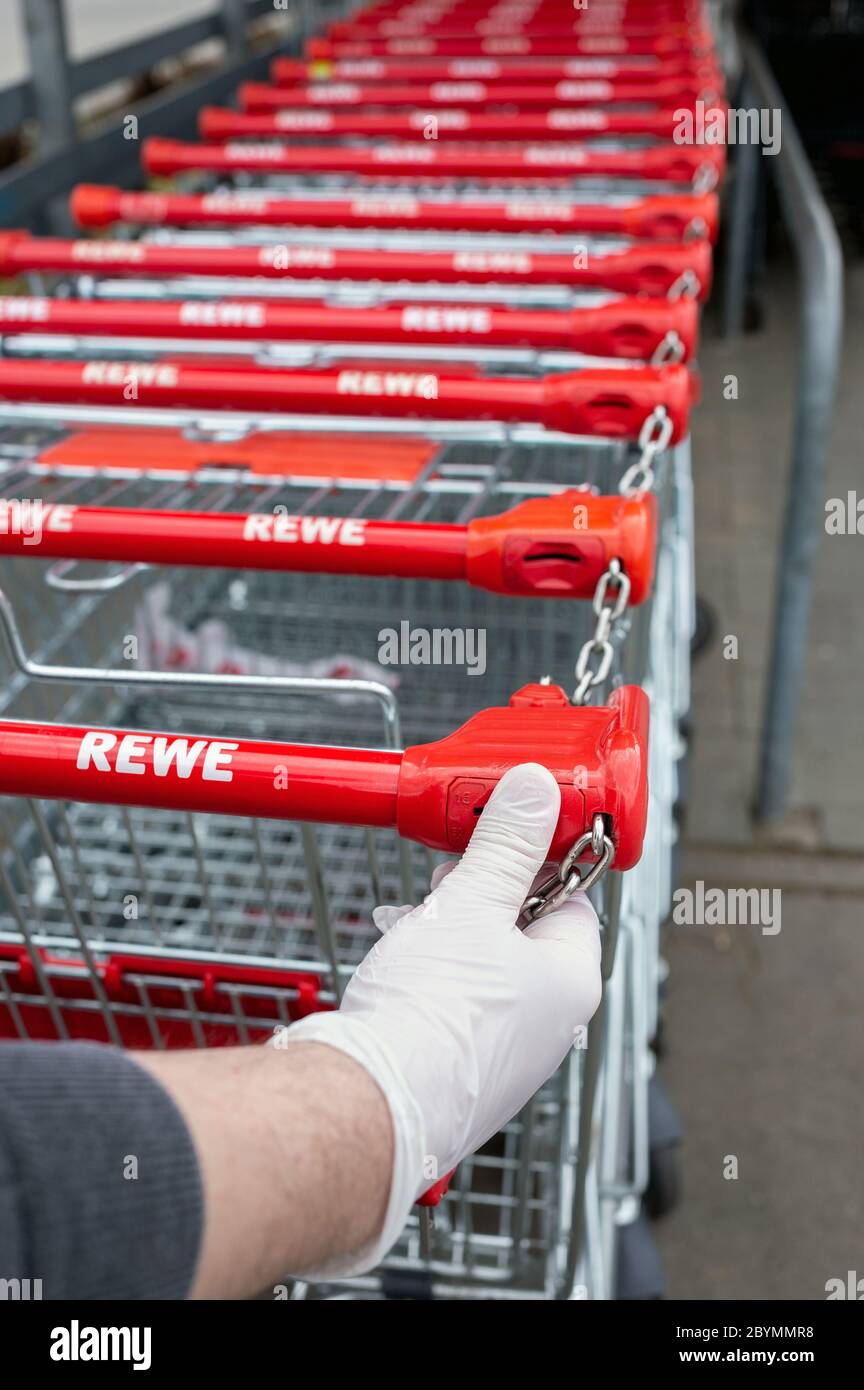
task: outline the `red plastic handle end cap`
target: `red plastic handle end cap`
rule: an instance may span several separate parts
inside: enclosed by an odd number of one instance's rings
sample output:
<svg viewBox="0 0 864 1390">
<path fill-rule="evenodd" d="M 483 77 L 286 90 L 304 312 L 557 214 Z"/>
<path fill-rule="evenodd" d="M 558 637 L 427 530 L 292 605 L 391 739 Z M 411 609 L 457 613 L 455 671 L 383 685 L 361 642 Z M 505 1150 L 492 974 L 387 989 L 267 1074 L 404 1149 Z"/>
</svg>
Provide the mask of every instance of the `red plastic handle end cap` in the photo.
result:
<svg viewBox="0 0 864 1390">
<path fill-rule="evenodd" d="M 405 749 L 397 789 L 397 826 L 401 835 L 446 852 L 461 853 L 469 841 L 482 809 L 504 772 L 525 762 L 541 763 L 554 775 L 561 792 L 561 810 L 549 854 L 550 860 L 561 858 L 591 826 L 596 813 L 606 816 L 616 848 L 616 868 L 630 868 L 640 857 L 647 815 L 647 760 L 648 700 L 638 687 L 620 687 L 605 707 L 573 707 L 561 686 L 531 685 L 516 692 L 508 706 L 483 710 L 452 734 L 436 742 Z"/>
<path fill-rule="evenodd" d="M 168 174 L 176 171 L 176 164 L 174 152 L 179 142 L 158 136 L 147 137 L 142 143 L 141 152 L 141 164 L 144 171 L 150 174 Z"/>
<path fill-rule="evenodd" d="M 109 226 L 115 219 L 121 190 L 115 187 L 87 184 L 79 184 L 72 191 L 70 198 L 70 213 L 78 226 Z"/>
</svg>

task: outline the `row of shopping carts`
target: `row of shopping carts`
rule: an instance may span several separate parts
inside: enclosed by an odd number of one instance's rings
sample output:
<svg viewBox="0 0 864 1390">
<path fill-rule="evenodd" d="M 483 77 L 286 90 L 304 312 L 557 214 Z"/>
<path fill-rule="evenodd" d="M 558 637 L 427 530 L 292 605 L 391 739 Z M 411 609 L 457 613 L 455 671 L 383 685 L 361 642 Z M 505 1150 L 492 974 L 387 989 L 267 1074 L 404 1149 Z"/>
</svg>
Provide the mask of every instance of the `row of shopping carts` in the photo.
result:
<svg viewBox="0 0 864 1390">
<path fill-rule="evenodd" d="M 700 304 L 709 292 L 723 150 L 678 139 L 680 113 L 723 98 L 708 9 L 688 0 L 382 0 L 336 22 L 272 66 L 271 83 L 241 86 L 235 109 L 201 111 L 199 144 L 150 139 L 141 148 L 147 191 L 81 185 L 71 194 L 80 240 L 0 234 L 0 425 L 3 679 L 0 718 L 0 1036 L 168 1047 L 260 1042 L 290 1020 L 334 1005 L 373 938 L 372 906 L 418 900 L 439 854 L 460 852 L 502 771 L 528 758 L 549 766 L 563 791 L 554 851 L 561 887 L 589 884 L 603 922 L 604 1005 L 559 1072 L 485 1150 L 462 1163 L 435 1207 L 419 1208 L 380 1271 L 335 1287 L 295 1285 L 294 1297 L 610 1298 L 625 1291 L 622 1251 L 651 1181 L 651 1084 L 660 981 L 659 928 L 669 906 L 694 613 L 689 427 Z"/>
</svg>

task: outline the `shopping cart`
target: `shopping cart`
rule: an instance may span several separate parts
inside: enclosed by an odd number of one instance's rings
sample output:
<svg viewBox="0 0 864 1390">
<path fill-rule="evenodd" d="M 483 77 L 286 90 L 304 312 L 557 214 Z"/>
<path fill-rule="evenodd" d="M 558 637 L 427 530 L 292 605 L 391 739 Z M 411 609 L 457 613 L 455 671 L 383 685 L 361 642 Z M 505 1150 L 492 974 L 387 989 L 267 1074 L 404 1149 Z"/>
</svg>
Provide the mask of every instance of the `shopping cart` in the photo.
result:
<svg viewBox="0 0 864 1390">
<path fill-rule="evenodd" d="M 150 778 L 131 778 L 130 804 L 92 808 L 89 794 L 120 802 L 126 788 L 113 776 L 107 790 L 83 787 L 78 768 L 68 768 L 73 783 L 42 782 L 30 718 L 45 732 L 47 755 L 69 743 L 56 726 L 171 730 L 219 740 L 280 740 L 267 756 L 292 768 L 286 739 L 304 744 L 342 728 L 345 743 L 394 748 L 402 739 L 450 732 L 466 712 L 472 677 L 447 668 L 401 668 L 398 696 L 380 683 L 116 670 L 118 644 L 134 626 L 120 590 L 48 566 L 41 548 L 71 561 L 76 527 L 96 520 L 90 505 L 125 503 L 135 522 L 111 533 L 130 564 L 149 511 L 170 507 L 188 547 L 195 528 L 226 525 L 225 509 L 254 503 L 257 516 L 306 515 L 321 504 L 321 485 L 215 467 L 183 476 L 129 465 L 86 467 L 44 447 L 26 464 L 18 439 L 18 463 L 9 462 L 3 488 L 6 497 L 38 493 L 47 512 L 41 546 L 29 547 L 20 527 L 7 526 L 2 544 L 20 556 L 4 565 L 44 569 L 66 596 L 58 612 L 41 599 L 20 619 L 36 650 L 28 659 L 7 606 L 2 613 L 16 646 L 18 674 L 3 705 L 5 789 L 30 796 L 29 814 L 5 815 L 3 972 L 7 1017 L 33 1029 L 34 1010 L 49 1037 L 76 1021 L 74 1035 L 103 1036 L 111 1017 L 123 1041 L 204 1042 L 250 1039 L 310 1008 L 332 1004 L 371 939 L 370 908 L 379 900 L 401 901 L 429 876 L 425 854 L 404 853 L 382 829 L 286 824 L 286 815 L 310 813 L 309 786 L 299 782 L 300 805 L 269 786 L 270 804 L 241 802 L 262 817 L 279 807 L 279 821 L 220 814 L 237 808 L 237 784 L 206 800 L 137 805 Z M 328 618 L 327 642 L 345 642 L 356 654 L 364 626 L 373 636 L 399 605 L 416 626 L 442 621 L 487 628 L 490 664 L 472 703 L 497 699 L 513 671 L 569 670 L 581 636 L 593 636 L 586 604 L 531 600 L 531 621 L 515 613 L 512 599 L 443 579 L 358 579 L 248 569 L 231 575 L 182 564 L 171 571 L 171 592 L 190 624 L 232 620 L 246 645 L 266 631 L 271 655 L 323 642 L 317 615 Z M 489 1152 L 462 1168 L 438 1218 L 427 1276 L 477 1290 L 490 1281 L 529 1295 L 557 1288 L 574 1205 L 572 1161 L 558 1171 L 576 1119 L 578 1055 Z M 381 512 L 386 545 L 368 546 L 392 572 L 395 527 L 406 565 L 423 570 L 422 536 L 437 567 L 454 564 L 454 534 L 467 555 L 467 535 L 500 534 L 501 523 L 480 520 L 533 489 L 519 479 L 518 458 L 469 437 L 449 440 L 423 478 L 399 485 L 368 478 L 329 487 L 326 513 L 358 521 Z M 586 535 L 598 542 L 602 509 L 643 518 L 654 509 L 645 499 L 608 501 L 583 492 L 560 507 L 586 506 L 593 522 Z M 330 818 L 346 820 L 346 793 L 368 755 L 342 751 L 329 801 Z M 418 1267 L 419 1229 L 412 1227 L 389 1265 L 385 1285 Z M 556 753 L 570 769 L 591 764 L 591 748 L 563 751 L 556 723 Z M 541 713 L 556 708 L 554 687 L 540 686 Z M 633 558 L 634 597 L 644 597 L 647 581 Z M 73 804 L 46 810 L 38 798 L 57 793 Z M 549 440 L 541 448 L 574 453 L 573 441 Z M 462 772 L 469 787 L 479 779 L 476 760 Z M 562 560 L 545 558 L 545 583 Z M 623 867 L 632 855 L 619 843 L 616 861 Z M 534 734 L 522 749 L 543 756 Z M 153 525 L 153 540 L 162 545 L 168 532 Z M 626 549 L 621 531 L 606 547 Z M 70 531 L 62 508 L 77 508 Z M 225 535 L 214 538 L 226 563 Z M 398 754 L 378 753 L 392 769 Z M 593 706 L 589 719 L 609 718 Z"/>
<path fill-rule="evenodd" d="M 418 1213 L 380 1271 L 349 1283 L 353 1296 L 613 1297 L 619 1231 L 636 1216 L 648 1178 L 647 1090 L 657 1010 L 659 925 L 668 907 L 693 605 L 688 420 L 696 304 L 708 291 L 723 151 L 669 143 L 668 111 L 723 90 L 699 6 L 672 0 L 650 16 L 638 1 L 585 18 L 547 0 L 530 18 L 432 0 L 427 6 L 377 8 L 311 44 L 309 64 L 274 64 L 271 87 L 246 87 L 239 113 L 202 113 L 203 133 L 226 143 L 145 142 L 145 172 L 184 177 L 184 191 L 78 190 L 72 205 L 81 225 L 156 227 L 134 241 L 0 240 L 2 273 L 25 278 L 32 295 L 0 300 L 0 569 L 8 677 L 0 703 L 0 1034 L 180 1047 L 258 1041 L 305 1012 L 333 1007 L 371 941 L 374 904 L 417 900 L 439 852 L 459 852 L 501 770 L 527 758 L 548 762 L 565 790 L 551 894 L 568 878 L 573 846 L 603 921 L 604 1006 L 562 1068 L 499 1137 L 461 1165 L 431 1227 Z M 423 143 L 399 111 L 408 90 L 458 137 Z M 299 1285 L 295 1297 L 342 1297 L 345 1289 Z M 422 639 L 442 634 L 430 665 Z"/>
</svg>

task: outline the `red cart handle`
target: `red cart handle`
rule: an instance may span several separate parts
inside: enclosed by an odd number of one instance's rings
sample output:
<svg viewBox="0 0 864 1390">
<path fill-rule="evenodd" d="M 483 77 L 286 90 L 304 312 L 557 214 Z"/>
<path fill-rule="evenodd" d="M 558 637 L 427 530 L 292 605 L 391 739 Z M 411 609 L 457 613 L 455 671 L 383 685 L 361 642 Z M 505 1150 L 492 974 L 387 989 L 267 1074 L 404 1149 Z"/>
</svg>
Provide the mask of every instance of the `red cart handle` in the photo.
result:
<svg viewBox="0 0 864 1390">
<path fill-rule="evenodd" d="M 719 202 L 716 194 L 688 195 L 658 195 L 612 203 L 574 203 L 560 198 L 518 198 L 507 202 L 424 200 L 408 194 L 372 195 L 344 198 L 305 198 L 251 191 L 187 194 L 127 192 L 115 187 L 78 184 L 70 199 L 71 214 L 80 226 L 108 226 L 114 224 L 239 226 L 257 225 L 382 228 L 436 230 L 620 234 L 637 239 L 677 241 L 696 233 L 715 241 L 719 224 Z"/>
<path fill-rule="evenodd" d="M 496 15 L 500 14 L 502 6 L 499 0 L 420 0 L 370 0 L 346 19 L 334 19 L 328 25 L 347 22 L 373 23 L 385 20 L 427 19 L 436 22 L 459 15 L 479 19 L 491 12 Z M 658 12 L 671 17 L 698 16 L 699 8 L 698 0 L 596 0 L 596 6 L 591 13 L 583 16 L 586 22 L 596 21 L 598 12 L 604 23 L 609 12 L 614 11 L 616 22 L 621 18 L 627 22 L 636 17 L 652 16 Z M 530 7 L 535 15 L 550 13 L 557 17 L 565 0 L 509 0 L 505 8 L 525 9 Z"/>
<path fill-rule="evenodd" d="M 595 20 L 584 22 L 584 17 L 575 11 L 570 18 L 534 16 L 530 21 L 519 22 L 515 16 L 482 18 L 474 22 L 444 17 L 436 26 L 407 19 L 378 23 L 374 21 L 348 21 L 334 22 L 327 26 L 326 32 L 335 42 L 389 39 L 421 39 L 430 34 L 437 38 L 467 41 L 527 35 L 533 38 L 557 38 L 564 47 L 572 39 L 588 37 L 598 40 L 615 39 L 625 36 L 630 41 L 656 41 L 662 39 L 676 39 L 682 44 L 687 44 L 689 24 L 686 17 L 678 17 L 670 22 L 661 16 L 623 25 L 611 19 L 602 24 Z"/>
<path fill-rule="evenodd" d="M 563 49 L 570 58 L 607 56 L 618 58 L 626 56 L 655 57 L 684 63 L 713 52 L 713 38 L 708 30 L 694 30 L 688 36 L 672 33 L 653 38 L 622 35 L 595 35 L 580 37 L 514 34 L 505 36 L 448 38 L 436 37 L 337 39 L 321 36 L 306 40 L 306 54 L 310 60 L 353 60 L 374 57 L 411 58 L 488 56 L 498 58 L 560 57 Z"/>
<path fill-rule="evenodd" d="M 604 136 L 646 136 L 670 141 L 681 126 L 683 108 L 625 112 L 560 107 L 538 112 L 522 112 L 513 115 L 477 113 L 463 109 L 429 107 L 396 114 L 359 112 L 347 114 L 326 109 L 286 109 L 250 114 L 208 106 L 199 112 L 198 131 L 203 140 L 272 139 L 309 136 L 335 138 L 381 138 L 401 140 L 428 140 L 430 127 L 450 140 L 490 141 L 542 141 L 591 140 Z"/>
<path fill-rule="evenodd" d="M 635 606 L 645 599 L 652 585 L 656 539 L 656 503 L 652 493 L 626 498 L 569 490 L 551 497 L 528 500 L 502 514 L 474 520 L 467 526 L 304 515 L 204 513 L 43 504 L 33 516 L 39 521 L 38 533 L 9 524 L 17 504 L 0 499 L 0 553 L 45 558 L 339 574 L 461 581 L 493 592 L 527 597 L 590 599 L 612 560 L 619 559 L 629 583 L 629 602 Z"/>
<path fill-rule="evenodd" d="M 571 24 L 594 29 L 598 24 L 615 31 L 652 23 L 658 19 L 673 24 L 699 18 L 701 8 L 697 0 L 611 0 L 595 0 L 590 10 L 565 9 L 560 0 L 531 0 L 530 6 L 523 3 L 471 3 L 445 4 L 440 2 L 431 4 L 367 4 L 345 17 L 330 19 L 325 32 L 336 33 L 345 28 L 358 27 L 380 28 L 385 25 L 410 26 L 457 26 L 461 29 L 468 24 L 489 23 L 500 24 L 504 17 L 501 10 L 515 14 L 529 27 L 538 22 L 567 27 Z"/>
<path fill-rule="evenodd" d="M 522 252 L 345 250 L 313 244 L 218 248 L 191 246 L 163 246 L 136 241 L 72 240 L 33 237 L 18 231 L 0 233 L 0 275 L 9 277 L 32 272 L 97 273 L 116 275 L 217 276 L 287 279 L 401 281 L 479 284 L 550 284 L 604 288 L 624 294 L 666 295 L 685 292 L 704 300 L 710 286 L 712 257 L 709 243 L 697 240 L 681 245 L 641 244 L 603 254 L 555 254 Z"/>
<path fill-rule="evenodd" d="M 352 26 L 379 28 L 383 25 L 415 26 L 420 25 L 464 25 L 468 23 L 501 22 L 503 10 L 522 16 L 529 26 L 538 21 L 566 25 L 573 23 L 591 28 L 599 24 L 616 29 L 652 22 L 658 17 L 670 24 L 700 17 L 700 6 L 697 0 L 598 0 L 587 10 L 565 9 L 560 0 L 532 0 L 528 7 L 523 1 L 503 5 L 493 2 L 475 4 L 465 0 L 460 3 L 443 3 L 437 0 L 431 4 L 366 4 L 347 16 L 329 20 L 325 29 L 330 34 Z M 530 8 L 530 16 L 524 12 Z"/>
<path fill-rule="evenodd" d="M 491 84 L 548 84 L 566 80 L 603 80 L 613 85 L 637 83 L 656 91 L 657 87 L 674 87 L 678 98 L 697 97 L 708 87 L 721 92 L 723 85 L 722 74 L 716 62 L 709 59 L 690 59 L 683 57 L 669 60 L 647 60 L 637 66 L 605 58 L 562 58 L 507 61 L 481 57 L 389 60 L 377 59 L 311 62 L 303 59 L 277 58 L 271 63 L 270 78 L 274 84 L 291 88 L 317 82 L 323 85 L 344 82 L 409 84 L 428 82 L 479 81 Z"/>
<path fill-rule="evenodd" d="M 404 837 L 444 852 L 461 853 L 470 839 L 479 813 L 506 770 L 528 760 L 548 767 L 561 789 L 561 809 L 549 856 L 559 859 L 593 828 L 594 815 L 602 815 L 615 849 L 615 868 L 630 869 L 640 857 L 647 813 L 648 697 L 636 686 L 619 687 L 604 707 L 573 706 L 560 686 L 528 685 L 511 697 L 510 706 L 483 710 L 447 738 L 400 752 L 200 737 L 149 732 L 0 721 L 0 794 L 275 819 L 397 828 Z"/>
<path fill-rule="evenodd" d="M 287 147 L 279 143 L 193 144 L 153 137 L 143 142 L 141 156 L 144 170 L 151 175 L 168 175 L 191 171 L 218 173 L 257 172 L 316 175 L 342 173 L 375 178 L 464 178 L 493 180 L 568 181 L 574 178 L 602 176 L 690 184 L 719 180 L 725 164 L 725 147 L 665 144 L 637 149 L 614 149 L 550 144 L 462 147 L 431 141 L 358 148 L 325 146 Z"/>
<path fill-rule="evenodd" d="M 538 350 L 580 352 L 590 356 L 649 361 L 674 338 L 683 361 L 694 356 L 698 327 L 698 307 L 693 300 L 616 299 L 597 306 L 567 310 L 523 310 L 471 305 L 422 303 L 382 308 L 335 308 L 319 302 L 286 305 L 250 300 L 227 301 L 108 302 L 13 296 L 0 298 L 0 332 L 196 339 L 217 337 L 226 342 L 297 342 L 392 344 L 397 350 L 407 344 L 512 347 L 529 346 Z"/>
<path fill-rule="evenodd" d="M 687 98 L 675 82 L 647 86 L 639 83 L 613 84 L 597 79 L 566 79 L 549 85 L 518 84 L 497 86 L 474 81 L 368 86 L 355 83 L 314 84 L 306 87 L 287 89 L 281 86 L 249 82 L 240 85 L 237 95 L 241 110 L 247 113 L 269 114 L 289 108 L 312 111 L 340 108 L 407 108 L 416 112 L 422 121 L 422 113 L 440 108 L 461 108 L 475 113 L 491 106 L 507 106 L 525 111 L 536 110 L 593 108 L 606 106 L 610 103 L 651 105 L 657 107 L 681 107 Z M 695 96 L 703 98 L 712 94 L 703 88 Z M 646 133 L 657 134 L 662 132 L 650 128 Z M 484 138 L 519 138 L 491 136 Z"/>
<path fill-rule="evenodd" d="M 646 62 L 636 67 L 607 59 L 535 59 L 528 62 L 479 58 L 396 60 L 377 59 L 309 62 L 302 59 L 276 58 L 270 66 L 270 79 L 273 84 L 290 89 L 317 83 L 326 91 L 328 85 L 348 83 L 405 85 L 419 83 L 479 81 L 495 87 L 502 85 L 548 85 L 563 81 L 603 81 L 615 90 L 610 100 L 617 101 L 619 87 L 639 86 L 652 94 L 644 100 L 658 100 L 657 91 L 667 91 L 670 100 L 694 100 L 708 91 L 720 94 L 723 90 L 722 75 L 716 63 L 708 60 Z"/>
<path fill-rule="evenodd" d="M 448 420 L 494 419 L 505 423 L 534 423 L 552 431 L 635 440 L 648 417 L 661 405 L 671 421 L 671 443 L 686 435 L 691 392 L 690 372 L 684 366 L 593 369 L 536 380 L 451 376 L 430 371 L 356 367 L 324 371 L 284 371 L 227 365 L 192 366 L 170 361 L 128 363 L 113 361 L 68 362 L 0 360 L 0 401 L 203 409 L 351 415 L 370 413 L 378 416 Z"/>
</svg>

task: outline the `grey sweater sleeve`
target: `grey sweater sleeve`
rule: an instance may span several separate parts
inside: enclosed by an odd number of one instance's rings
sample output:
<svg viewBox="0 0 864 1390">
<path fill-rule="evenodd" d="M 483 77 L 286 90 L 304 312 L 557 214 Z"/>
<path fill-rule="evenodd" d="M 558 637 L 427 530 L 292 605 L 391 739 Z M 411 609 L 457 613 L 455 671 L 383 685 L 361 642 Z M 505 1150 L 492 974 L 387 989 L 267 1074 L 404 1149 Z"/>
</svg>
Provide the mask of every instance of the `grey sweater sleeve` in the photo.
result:
<svg viewBox="0 0 864 1390">
<path fill-rule="evenodd" d="M 0 1279 L 41 1280 L 43 1299 L 168 1299 L 185 1297 L 193 1280 L 203 1226 L 203 1194 L 197 1157 L 187 1127 L 172 1099 L 152 1076 L 119 1050 L 97 1044 L 0 1042 Z"/>
</svg>

